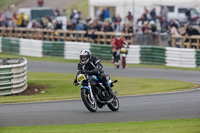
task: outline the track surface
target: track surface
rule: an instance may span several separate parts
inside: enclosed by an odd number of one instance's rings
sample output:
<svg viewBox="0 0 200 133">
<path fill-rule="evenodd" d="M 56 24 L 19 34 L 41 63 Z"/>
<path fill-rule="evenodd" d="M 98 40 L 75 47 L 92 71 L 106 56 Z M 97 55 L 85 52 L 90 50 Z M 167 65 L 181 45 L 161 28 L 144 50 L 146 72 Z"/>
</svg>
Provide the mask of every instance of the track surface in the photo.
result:
<svg viewBox="0 0 200 133">
<path fill-rule="evenodd" d="M 106 73 L 112 76 L 131 77 L 144 78 L 163 79 L 178 80 L 192 82 L 200 83 L 200 72 L 196 71 L 192 71 L 174 70 L 159 69 L 149 68 L 137 68 L 131 67 L 124 69 L 115 69 L 114 66 L 104 66 L 104 68 L 103 68 L 105 72 Z M 28 67 L 29 72 L 46 72 L 65 73 L 76 73 L 77 65 L 78 64 L 70 63 L 63 63 L 47 62 L 29 61 Z"/>
<path fill-rule="evenodd" d="M 28 103 L 16 104 L 0 104 L 0 127 L 9 126 L 21 126 L 44 125 L 52 125 L 75 124 L 91 123 L 114 122 L 139 121 L 156 120 L 169 119 L 192 118 L 200 118 L 200 89 L 183 92 L 160 94 L 147 95 L 135 96 L 121 97 L 119 98 L 120 104 L 120 110 L 117 112 L 112 112 L 106 107 L 100 109 L 95 113 L 91 113 L 86 109 L 81 100 L 58 101 L 56 102 Z M 200 83 L 199 79 L 200 73 L 198 72 L 187 71 L 171 70 L 152 69 L 134 68 L 121 69 L 117 70 L 112 67 L 105 67 L 104 70 L 108 73 L 113 76 L 122 76 L 148 78 L 157 78 L 177 80 L 196 82 Z M 31 61 L 29 64 L 29 71 L 36 72 L 48 72 L 71 73 L 76 73 L 76 64 L 43 62 Z"/>
</svg>

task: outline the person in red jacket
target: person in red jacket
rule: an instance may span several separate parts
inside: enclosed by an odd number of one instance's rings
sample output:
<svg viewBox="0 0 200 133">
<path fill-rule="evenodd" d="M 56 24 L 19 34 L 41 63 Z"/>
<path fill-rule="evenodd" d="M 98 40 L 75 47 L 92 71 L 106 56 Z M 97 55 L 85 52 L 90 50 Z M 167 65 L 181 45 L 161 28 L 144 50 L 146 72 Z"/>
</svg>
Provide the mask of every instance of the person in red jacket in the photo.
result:
<svg viewBox="0 0 200 133">
<path fill-rule="evenodd" d="M 38 7 L 43 7 L 44 1 L 45 0 L 37 0 Z"/>
<path fill-rule="evenodd" d="M 128 49 L 129 48 L 128 44 L 125 39 L 124 36 L 123 38 L 121 32 L 116 32 L 115 37 L 113 39 L 111 44 L 113 48 L 113 54 L 114 60 L 113 58 L 113 62 L 114 64 L 115 62 L 116 68 L 119 68 L 119 62 L 118 61 L 120 57 L 119 56 L 121 55 L 117 54 L 117 51 L 124 45 L 126 45 Z"/>
</svg>

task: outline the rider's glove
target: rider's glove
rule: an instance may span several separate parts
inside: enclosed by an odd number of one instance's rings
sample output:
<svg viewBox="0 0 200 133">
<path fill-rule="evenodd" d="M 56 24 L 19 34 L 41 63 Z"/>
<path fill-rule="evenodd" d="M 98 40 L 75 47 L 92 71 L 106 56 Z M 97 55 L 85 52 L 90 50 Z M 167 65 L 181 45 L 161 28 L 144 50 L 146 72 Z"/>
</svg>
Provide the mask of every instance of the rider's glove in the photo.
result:
<svg viewBox="0 0 200 133">
<path fill-rule="evenodd" d="M 77 79 L 74 79 L 73 85 L 77 83 Z"/>
<path fill-rule="evenodd" d="M 82 75 L 83 74 L 87 73 L 87 70 L 81 70 Z"/>
</svg>

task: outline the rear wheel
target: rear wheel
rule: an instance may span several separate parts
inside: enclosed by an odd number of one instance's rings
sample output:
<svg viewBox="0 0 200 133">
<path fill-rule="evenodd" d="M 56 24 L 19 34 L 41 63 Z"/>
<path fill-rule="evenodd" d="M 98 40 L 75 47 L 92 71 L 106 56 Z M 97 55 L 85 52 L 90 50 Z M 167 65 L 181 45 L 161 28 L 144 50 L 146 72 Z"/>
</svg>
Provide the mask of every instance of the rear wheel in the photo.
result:
<svg viewBox="0 0 200 133">
<path fill-rule="evenodd" d="M 84 104 L 88 110 L 92 112 L 96 112 L 97 110 L 97 104 L 95 98 L 92 98 L 89 91 L 85 89 L 82 89 L 81 92 L 81 97 Z"/>
<path fill-rule="evenodd" d="M 108 106 L 110 110 L 114 111 L 118 111 L 119 109 L 119 102 L 117 97 L 115 97 L 111 103 L 107 104 L 107 106 Z"/>
</svg>

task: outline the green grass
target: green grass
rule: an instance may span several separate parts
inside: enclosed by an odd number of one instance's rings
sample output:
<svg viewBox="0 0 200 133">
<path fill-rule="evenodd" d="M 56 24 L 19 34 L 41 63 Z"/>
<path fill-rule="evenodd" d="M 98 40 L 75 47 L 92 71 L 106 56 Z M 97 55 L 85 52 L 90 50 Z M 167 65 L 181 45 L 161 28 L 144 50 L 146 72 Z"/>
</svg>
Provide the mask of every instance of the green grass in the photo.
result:
<svg viewBox="0 0 200 133">
<path fill-rule="evenodd" d="M 71 10 L 72 9 L 76 9 L 82 13 L 82 16 L 85 20 L 88 16 L 89 9 L 89 5 L 88 0 L 80 0 L 74 4 L 69 8 L 67 8 L 67 14 L 68 18 L 70 18 Z"/>
<path fill-rule="evenodd" d="M 43 85 L 47 86 L 45 93 L 41 93 L 36 95 L 22 96 L 0 96 L 0 103 L 7 103 L 26 102 L 46 101 L 53 100 L 76 99 L 80 99 L 80 89 L 81 85 L 76 87 L 72 84 L 75 77 L 75 74 L 71 74 L 49 73 L 30 73 L 32 72 L 28 73 L 28 83 L 31 84 Z M 114 89 L 119 91 L 119 96 L 135 95 L 140 94 L 158 93 L 163 92 L 175 91 L 179 90 L 190 89 L 198 87 L 198 85 L 193 83 L 178 81 L 167 80 L 157 79 L 144 79 L 138 78 L 116 77 L 112 77 L 113 80 L 117 79 L 120 81 L 115 85 Z"/>
<path fill-rule="evenodd" d="M 25 57 L 28 59 L 26 60 L 42 61 L 56 62 L 71 63 L 78 63 L 79 61 L 77 60 L 65 59 L 62 57 L 35 57 L 26 56 L 18 55 L 8 54 L 4 54 L 0 53 L 0 59 L 1 57 L 4 58 L 16 58 Z M 127 64 L 128 67 L 134 67 L 149 68 L 164 69 L 169 69 L 180 70 L 195 71 L 200 71 L 200 67 L 194 68 L 189 68 L 173 67 L 163 66 L 155 65 L 151 65 L 135 64 Z M 115 66 L 111 63 L 110 62 L 112 61 L 101 61 L 103 65 L 108 66 L 113 66 L 113 67 Z"/>
<path fill-rule="evenodd" d="M 0 10 L 2 10 L 2 8 L 6 8 L 7 5 L 5 4 L 9 4 L 8 5 L 13 2 L 17 0 L 0 0 Z"/>
<path fill-rule="evenodd" d="M 180 119 L 176 120 L 160 120 L 154 121 L 134 122 L 129 122 L 109 123 L 104 123 L 88 124 L 68 125 L 45 126 L 36 126 L 16 127 L 6 127 L 0 128 L 1 133 L 199 133 L 200 131 L 200 119 Z"/>
</svg>

